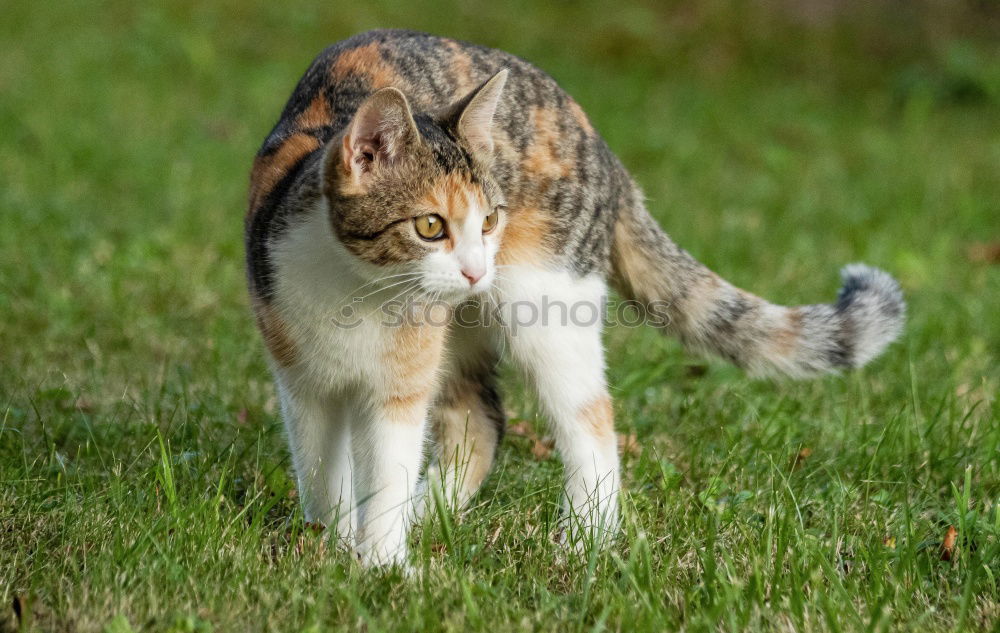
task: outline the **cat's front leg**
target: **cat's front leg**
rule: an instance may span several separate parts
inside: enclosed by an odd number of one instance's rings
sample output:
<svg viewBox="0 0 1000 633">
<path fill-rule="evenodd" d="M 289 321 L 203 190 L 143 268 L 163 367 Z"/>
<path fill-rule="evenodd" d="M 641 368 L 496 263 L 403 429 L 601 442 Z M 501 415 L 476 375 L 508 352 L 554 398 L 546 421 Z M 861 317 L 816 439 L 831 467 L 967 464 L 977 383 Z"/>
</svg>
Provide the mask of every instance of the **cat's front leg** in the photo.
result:
<svg viewBox="0 0 1000 633">
<path fill-rule="evenodd" d="M 357 550 L 362 563 L 367 566 L 394 565 L 405 565 L 407 550 L 407 538 L 412 516 L 412 505 L 422 461 L 430 394 L 403 394 L 394 395 L 376 403 L 371 420 L 354 437 L 356 463 L 359 467 L 356 473 L 355 490 L 359 505 L 359 517 Z"/>
<path fill-rule="evenodd" d="M 606 287 L 598 277 L 577 277 L 570 273 L 538 269 L 533 267 L 510 266 L 506 271 L 501 291 L 507 300 L 503 315 L 512 353 L 535 384 L 540 401 L 549 417 L 557 448 L 565 466 L 564 518 L 567 522 L 567 542 L 576 547 L 606 543 L 618 530 L 619 463 L 612 407 L 604 376 L 604 355 L 601 337 L 604 316 Z"/>
<path fill-rule="evenodd" d="M 341 541 L 349 542 L 355 528 L 355 514 L 352 484 L 351 435 L 352 407 L 345 400 L 326 394 L 319 394 L 309 388 L 297 388 L 294 378 L 282 372 L 276 372 L 276 382 L 297 481 L 299 494 L 307 521 L 325 526 Z"/>
<path fill-rule="evenodd" d="M 382 329 L 377 347 L 377 378 L 368 397 L 370 408 L 366 423 L 354 428 L 355 493 L 359 508 L 358 551 L 363 563 L 369 566 L 405 564 L 407 535 L 413 514 L 413 503 L 423 457 L 429 407 L 435 392 L 444 344 L 446 314 L 439 314 L 434 326 L 418 321 Z"/>
</svg>

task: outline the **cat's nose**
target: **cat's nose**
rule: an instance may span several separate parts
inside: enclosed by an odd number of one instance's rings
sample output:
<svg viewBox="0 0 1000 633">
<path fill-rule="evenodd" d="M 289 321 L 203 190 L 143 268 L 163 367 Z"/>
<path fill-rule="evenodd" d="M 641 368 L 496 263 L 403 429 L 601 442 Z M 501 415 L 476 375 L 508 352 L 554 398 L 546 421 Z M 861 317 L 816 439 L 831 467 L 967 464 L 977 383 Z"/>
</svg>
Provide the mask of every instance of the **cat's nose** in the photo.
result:
<svg viewBox="0 0 1000 633">
<path fill-rule="evenodd" d="M 461 270 L 462 276 L 469 281 L 470 286 L 474 285 L 485 275 L 485 270 L 477 268 L 462 268 Z"/>
</svg>

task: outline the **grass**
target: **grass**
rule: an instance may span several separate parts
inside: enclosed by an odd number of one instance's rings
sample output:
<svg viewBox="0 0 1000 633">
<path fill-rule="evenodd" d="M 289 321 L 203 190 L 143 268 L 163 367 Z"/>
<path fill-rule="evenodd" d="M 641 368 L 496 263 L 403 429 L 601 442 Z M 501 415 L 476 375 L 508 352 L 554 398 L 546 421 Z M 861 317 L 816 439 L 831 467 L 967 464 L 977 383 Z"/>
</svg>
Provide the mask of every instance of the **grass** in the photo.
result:
<svg viewBox="0 0 1000 633">
<path fill-rule="evenodd" d="M 479 630 L 886 631 L 998 630 L 1000 570 L 1000 267 L 967 255 L 971 244 L 1000 240 L 1000 72 L 995 17 L 953 4 L 890 5 L 891 17 L 859 3 L 841 19 L 793 21 L 768 3 L 714 2 L 663 9 L 650 2 L 610 9 L 603 3 L 430 4 L 421 0 L 390 6 L 177 1 L 168 6 L 83 0 L 72 3 L 13 3 L 0 23 L 0 609 L 0 630 L 162 631 Z M 576 97 L 646 189 L 651 207 L 673 237 L 725 277 L 777 302 L 813 302 L 833 298 L 838 266 L 860 259 L 897 274 L 911 304 L 903 340 L 863 372 L 804 383 L 752 381 L 720 363 L 706 366 L 651 330 L 610 330 L 607 336 L 619 431 L 636 434 L 642 449 L 625 456 L 625 535 L 611 551 L 569 560 L 551 540 L 561 483 L 558 461 L 533 457 L 530 440 L 511 435 L 487 487 L 468 513 L 431 521 L 413 534 L 417 577 L 362 572 L 303 525 L 266 367 L 244 296 L 241 233 L 249 161 L 310 58 L 328 42 L 376 26 L 409 26 L 512 49 L 550 71 Z M 516 376 L 508 377 L 505 396 L 512 416 L 545 428 Z M 950 525 L 958 530 L 951 561 L 942 560 L 941 544 Z"/>
</svg>

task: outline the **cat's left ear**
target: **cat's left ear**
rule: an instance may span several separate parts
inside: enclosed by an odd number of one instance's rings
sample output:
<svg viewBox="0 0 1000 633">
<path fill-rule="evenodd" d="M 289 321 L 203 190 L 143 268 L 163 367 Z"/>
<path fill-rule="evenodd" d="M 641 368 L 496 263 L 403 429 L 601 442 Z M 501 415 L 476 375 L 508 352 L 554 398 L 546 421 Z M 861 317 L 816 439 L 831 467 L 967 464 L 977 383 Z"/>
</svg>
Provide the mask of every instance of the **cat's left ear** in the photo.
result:
<svg viewBox="0 0 1000 633">
<path fill-rule="evenodd" d="M 360 105 L 344 135 L 340 147 L 331 147 L 328 163 L 340 158 L 342 170 L 349 175 L 358 190 L 365 190 L 370 186 L 376 174 L 390 173 L 418 141 L 419 135 L 409 104 L 404 94 L 394 87 L 386 87 L 372 94 Z"/>
<path fill-rule="evenodd" d="M 476 154 L 488 159 L 492 157 L 494 148 L 492 131 L 494 118 L 508 75 L 508 69 L 502 69 L 491 78 L 460 101 L 454 107 L 450 116 L 458 136 L 465 140 Z"/>
</svg>

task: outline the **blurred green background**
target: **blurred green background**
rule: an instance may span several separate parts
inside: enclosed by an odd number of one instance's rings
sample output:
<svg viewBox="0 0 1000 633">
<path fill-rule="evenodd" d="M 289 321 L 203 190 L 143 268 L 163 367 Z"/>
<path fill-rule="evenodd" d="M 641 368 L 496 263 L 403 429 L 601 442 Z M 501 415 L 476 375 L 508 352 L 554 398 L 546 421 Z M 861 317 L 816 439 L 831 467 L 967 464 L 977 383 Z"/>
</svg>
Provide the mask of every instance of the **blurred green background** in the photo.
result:
<svg viewBox="0 0 1000 633">
<path fill-rule="evenodd" d="M 996 626 L 1000 479 L 1000 368 L 1000 7 L 992 0 L 604 2 L 123 2 L 11 2 L 3 5 L 0 38 L 0 626 L 69 630 L 323 630 L 334 628 L 457 630 L 650 629 L 937 630 Z M 322 47 L 365 29 L 409 27 L 507 49 L 548 71 L 574 96 L 647 192 L 650 208 L 674 239 L 723 276 L 778 303 L 806 303 L 832 299 L 840 265 L 860 259 L 897 275 L 911 305 L 904 340 L 862 373 L 810 383 L 761 383 L 685 355 L 675 343 L 645 330 L 609 331 L 609 371 L 621 433 L 637 435 L 643 449 L 626 458 L 627 534 L 620 548 L 580 563 L 566 560 L 546 535 L 558 500 L 559 462 L 534 457 L 531 441 L 512 436 L 483 501 L 467 515 L 424 527 L 414 538 L 423 580 L 367 576 L 303 530 L 261 347 L 249 316 L 243 278 L 242 227 L 250 161 L 301 74 Z M 532 402 L 514 375 L 506 382 L 509 413 L 545 433 Z M 941 562 L 940 543 L 948 525 L 960 529 L 957 561 Z"/>
</svg>

